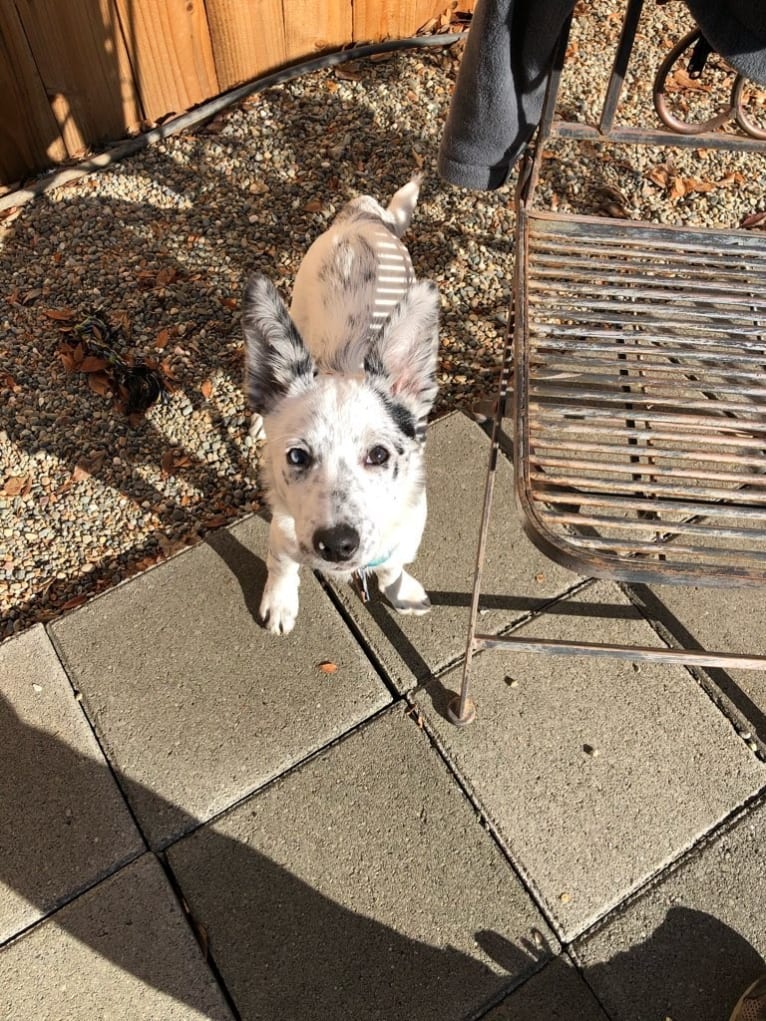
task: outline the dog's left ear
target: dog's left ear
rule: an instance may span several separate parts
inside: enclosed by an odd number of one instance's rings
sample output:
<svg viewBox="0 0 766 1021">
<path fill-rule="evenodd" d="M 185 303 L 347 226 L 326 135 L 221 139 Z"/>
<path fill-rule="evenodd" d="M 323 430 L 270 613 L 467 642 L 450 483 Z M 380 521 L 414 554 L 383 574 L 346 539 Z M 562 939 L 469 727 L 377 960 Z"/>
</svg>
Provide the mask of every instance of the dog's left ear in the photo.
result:
<svg viewBox="0 0 766 1021">
<path fill-rule="evenodd" d="M 260 274 L 252 274 L 246 284 L 243 306 L 243 327 L 246 343 L 246 389 L 251 409 L 263 415 L 269 413 L 283 396 L 297 384 L 311 382 L 315 372 L 314 362 L 276 289 L 268 278 Z"/>
<path fill-rule="evenodd" d="M 420 281 L 413 285 L 391 313 L 372 343 L 365 359 L 365 370 L 371 375 L 385 376 L 392 393 L 408 398 L 419 419 L 427 414 L 434 402 L 437 390 L 436 371 L 438 353 L 439 295 L 436 285 L 430 281 Z"/>
</svg>

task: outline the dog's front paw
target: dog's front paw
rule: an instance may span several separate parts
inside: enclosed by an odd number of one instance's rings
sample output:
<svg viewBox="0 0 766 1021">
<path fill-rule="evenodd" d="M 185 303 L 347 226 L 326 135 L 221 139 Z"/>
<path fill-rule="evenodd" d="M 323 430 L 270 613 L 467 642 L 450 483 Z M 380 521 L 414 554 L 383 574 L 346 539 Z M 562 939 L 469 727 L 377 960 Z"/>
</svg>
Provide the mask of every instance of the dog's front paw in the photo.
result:
<svg viewBox="0 0 766 1021">
<path fill-rule="evenodd" d="M 399 613 L 407 615 L 423 615 L 430 611 L 431 605 L 429 598 L 422 585 L 404 570 L 393 582 L 383 586 L 383 593 L 392 605 Z"/>
<path fill-rule="evenodd" d="M 297 617 L 299 606 L 298 588 L 295 584 L 278 583 L 274 584 L 267 582 L 260 606 L 259 612 L 264 628 L 275 634 L 287 634 L 293 630 Z"/>
</svg>

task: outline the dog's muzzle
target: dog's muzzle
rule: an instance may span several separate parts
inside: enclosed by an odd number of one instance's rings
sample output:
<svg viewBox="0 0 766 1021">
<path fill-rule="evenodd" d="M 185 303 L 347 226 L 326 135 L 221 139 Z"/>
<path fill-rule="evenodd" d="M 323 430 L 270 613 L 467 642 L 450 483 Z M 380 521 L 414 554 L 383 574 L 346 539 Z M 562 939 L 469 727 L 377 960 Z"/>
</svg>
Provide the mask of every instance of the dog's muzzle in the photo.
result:
<svg viewBox="0 0 766 1021">
<path fill-rule="evenodd" d="M 339 524 L 329 528 L 317 529 L 313 537 L 313 546 L 315 551 L 323 560 L 334 563 L 341 563 L 349 561 L 359 548 L 360 540 L 359 533 L 351 526 L 347 524 Z"/>
</svg>

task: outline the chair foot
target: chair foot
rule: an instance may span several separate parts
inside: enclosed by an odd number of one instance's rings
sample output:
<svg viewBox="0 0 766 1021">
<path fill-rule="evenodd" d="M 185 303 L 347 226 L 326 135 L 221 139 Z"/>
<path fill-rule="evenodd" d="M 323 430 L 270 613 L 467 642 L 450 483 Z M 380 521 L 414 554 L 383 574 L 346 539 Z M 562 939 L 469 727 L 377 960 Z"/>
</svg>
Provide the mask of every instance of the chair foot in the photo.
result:
<svg viewBox="0 0 766 1021">
<path fill-rule="evenodd" d="M 460 715 L 460 710 L 461 700 L 459 696 L 455 696 L 449 703 L 447 709 L 447 717 L 450 723 L 458 727 L 464 727 L 474 722 L 476 718 L 476 710 L 475 705 L 470 698 L 465 699 L 464 713 Z"/>
</svg>

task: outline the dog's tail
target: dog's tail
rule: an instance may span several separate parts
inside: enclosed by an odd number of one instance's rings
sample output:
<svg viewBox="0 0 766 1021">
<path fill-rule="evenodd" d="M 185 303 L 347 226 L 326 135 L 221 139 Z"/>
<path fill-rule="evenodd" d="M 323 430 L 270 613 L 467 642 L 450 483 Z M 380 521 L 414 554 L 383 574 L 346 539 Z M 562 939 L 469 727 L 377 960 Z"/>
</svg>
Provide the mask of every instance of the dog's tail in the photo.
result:
<svg viewBox="0 0 766 1021">
<path fill-rule="evenodd" d="M 422 174 L 418 173 L 405 185 L 396 192 L 389 203 L 387 210 L 393 219 L 392 227 L 396 236 L 401 237 L 409 226 L 413 212 L 417 202 L 422 181 Z"/>
</svg>

